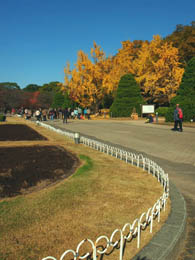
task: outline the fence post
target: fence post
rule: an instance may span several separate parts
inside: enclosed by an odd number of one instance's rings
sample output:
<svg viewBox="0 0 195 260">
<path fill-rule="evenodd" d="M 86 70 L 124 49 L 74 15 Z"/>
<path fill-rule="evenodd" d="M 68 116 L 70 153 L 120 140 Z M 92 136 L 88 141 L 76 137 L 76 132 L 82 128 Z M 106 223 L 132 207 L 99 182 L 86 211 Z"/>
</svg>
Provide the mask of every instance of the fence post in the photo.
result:
<svg viewBox="0 0 195 260">
<path fill-rule="evenodd" d="M 120 253 L 119 260 L 123 260 L 123 251 L 124 239 L 122 230 L 121 231 L 120 245 Z"/>
<path fill-rule="evenodd" d="M 138 220 L 138 225 L 137 229 L 138 227 L 137 236 L 137 248 L 141 247 L 140 246 L 140 238 L 141 234 L 140 225 L 140 220 Z"/>
</svg>

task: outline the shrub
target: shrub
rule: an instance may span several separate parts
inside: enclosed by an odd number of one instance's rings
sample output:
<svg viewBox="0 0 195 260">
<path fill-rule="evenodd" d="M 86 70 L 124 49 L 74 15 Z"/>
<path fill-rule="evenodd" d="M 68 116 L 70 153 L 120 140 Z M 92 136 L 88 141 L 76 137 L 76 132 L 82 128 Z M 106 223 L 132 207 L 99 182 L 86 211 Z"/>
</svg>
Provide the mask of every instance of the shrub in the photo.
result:
<svg viewBox="0 0 195 260">
<path fill-rule="evenodd" d="M 136 109 L 136 111 L 140 116 L 141 110 L 140 104 L 143 104 L 144 102 L 143 98 L 142 98 L 140 89 L 132 74 L 127 74 L 123 76 L 122 76 L 120 80 L 116 94 L 116 96 L 112 105 L 110 108 L 110 114 L 114 117 L 130 117 L 131 114 L 134 109 Z"/>
<path fill-rule="evenodd" d="M 173 118 L 174 112 L 174 107 L 170 107 L 165 115 L 165 121 L 168 122 L 173 122 L 174 120 L 174 116 Z"/>
<path fill-rule="evenodd" d="M 6 116 L 2 114 L 0 114 L 0 122 L 4 122 L 6 120 Z"/>
<path fill-rule="evenodd" d="M 158 115 L 161 116 L 165 116 L 169 109 L 169 107 L 158 107 L 160 108 L 156 109 L 156 112 L 158 112 Z"/>
</svg>

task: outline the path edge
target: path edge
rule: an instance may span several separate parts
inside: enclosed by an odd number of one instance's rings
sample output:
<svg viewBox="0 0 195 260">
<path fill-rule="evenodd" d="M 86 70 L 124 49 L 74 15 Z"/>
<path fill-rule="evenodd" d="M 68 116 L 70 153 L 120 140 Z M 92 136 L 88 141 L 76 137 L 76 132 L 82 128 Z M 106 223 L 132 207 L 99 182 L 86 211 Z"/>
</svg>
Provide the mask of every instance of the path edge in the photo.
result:
<svg viewBox="0 0 195 260">
<path fill-rule="evenodd" d="M 183 196 L 174 184 L 170 180 L 170 193 L 171 207 L 171 211 L 166 221 L 160 230 L 156 233 L 148 244 L 140 251 L 136 255 L 132 260 L 176 260 L 179 254 L 184 242 L 186 234 L 186 223 L 187 217 L 186 204 L 185 200 Z"/>
</svg>

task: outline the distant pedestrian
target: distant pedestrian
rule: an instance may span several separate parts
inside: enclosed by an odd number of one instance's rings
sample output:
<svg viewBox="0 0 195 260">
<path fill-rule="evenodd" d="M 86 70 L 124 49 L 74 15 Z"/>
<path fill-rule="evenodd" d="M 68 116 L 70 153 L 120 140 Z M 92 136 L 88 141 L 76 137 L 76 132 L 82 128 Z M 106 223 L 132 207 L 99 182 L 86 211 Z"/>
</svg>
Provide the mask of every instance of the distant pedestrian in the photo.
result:
<svg viewBox="0 0 195 260">
<path fill-rule="evenodd" d="M 82 110 L 79 106 L 78 108 L 78 119 L 82 119 L 80 118 L 82 114 Z"/>
<path fill-rule="evenodd" d="M 78 118 L 78 109 L 76 107 L 74 110 L 74 118 Z"/>
<path fill-rule="evenodd" d="M 54 116 L 54 110 L 52 108 L 49 112 L 49 117 L 53 122 Z"/>
<path fill-rule="evenodd" d="M 84 108 L 84 116 L 86 119 L 87 115 L 87 108 Z"/>
<path fill-rule="evenodd" d="M 63 113 L 63 123 L 67 123 L 67 119 L 69 115 L 68 108 L 65 108 L 62 113 Z"/>
<path fill-rule="evenodd" d="M 43 109 L 42 114 L 43 121 L 47 121 L 47 109 Z"/>
<path fill-rule="evenodd" d="M 183 118 L 183 112 L 181 108 L 180 109 L 179 104 L 177 104 L 175 109 L 174 112 L 174 128 L 171 130 L 175 131 L 179 131 L 182 132 L 183 130 L 182 124 Z M 178 126 L 179 124 L 179 128 L 178 130 Z"/>
<path fill-rule="evenodd" d="M 35 118 L 36 116 L 37 121 L 40 121 L 41 114 L 39 109 L 37 109 L 35 113 Z"/>
<path fill-rule="evenodd" d="M 71 109 L 70 114 L 71 119 L 75 119 L 74 111 L 72 110 Z"/>
<path fill-rule="evenodd" d="M 90 119 L 90 115 L 91 113 L 90 108 L 87 108 L 87 115 L 88 121 Z"/>
</svg>

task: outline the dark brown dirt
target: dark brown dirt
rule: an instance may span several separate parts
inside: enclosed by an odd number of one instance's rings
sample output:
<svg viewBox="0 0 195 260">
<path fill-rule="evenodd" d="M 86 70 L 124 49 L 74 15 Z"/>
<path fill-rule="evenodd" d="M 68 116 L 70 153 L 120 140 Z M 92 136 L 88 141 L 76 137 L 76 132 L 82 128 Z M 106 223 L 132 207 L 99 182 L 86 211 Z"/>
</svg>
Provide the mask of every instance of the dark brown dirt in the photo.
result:
<svg viewBox="0 0 195 260">
<path fill-rule="evenodd" d="M 31 128 L 26 125 L 20 124 L 3 124 L 1 125 L 0 126 L 0 141 L 19 141 L 23 140 L 24 141 L 29 140 L 27 141 L 34 140 L 47 140 L 47 138 L 46 138 Z"/>
<path fill-rule="evenodd" d="M 59 146 L 33 146 L 29 147 L 0 147 L 0 198 L 11 197 L 31 191 L 42 188 L 52 183 L 65 178 L 72 174 L 75 169 L 78 165 L 79 160 L 74 156 Z"/>
</svg>

